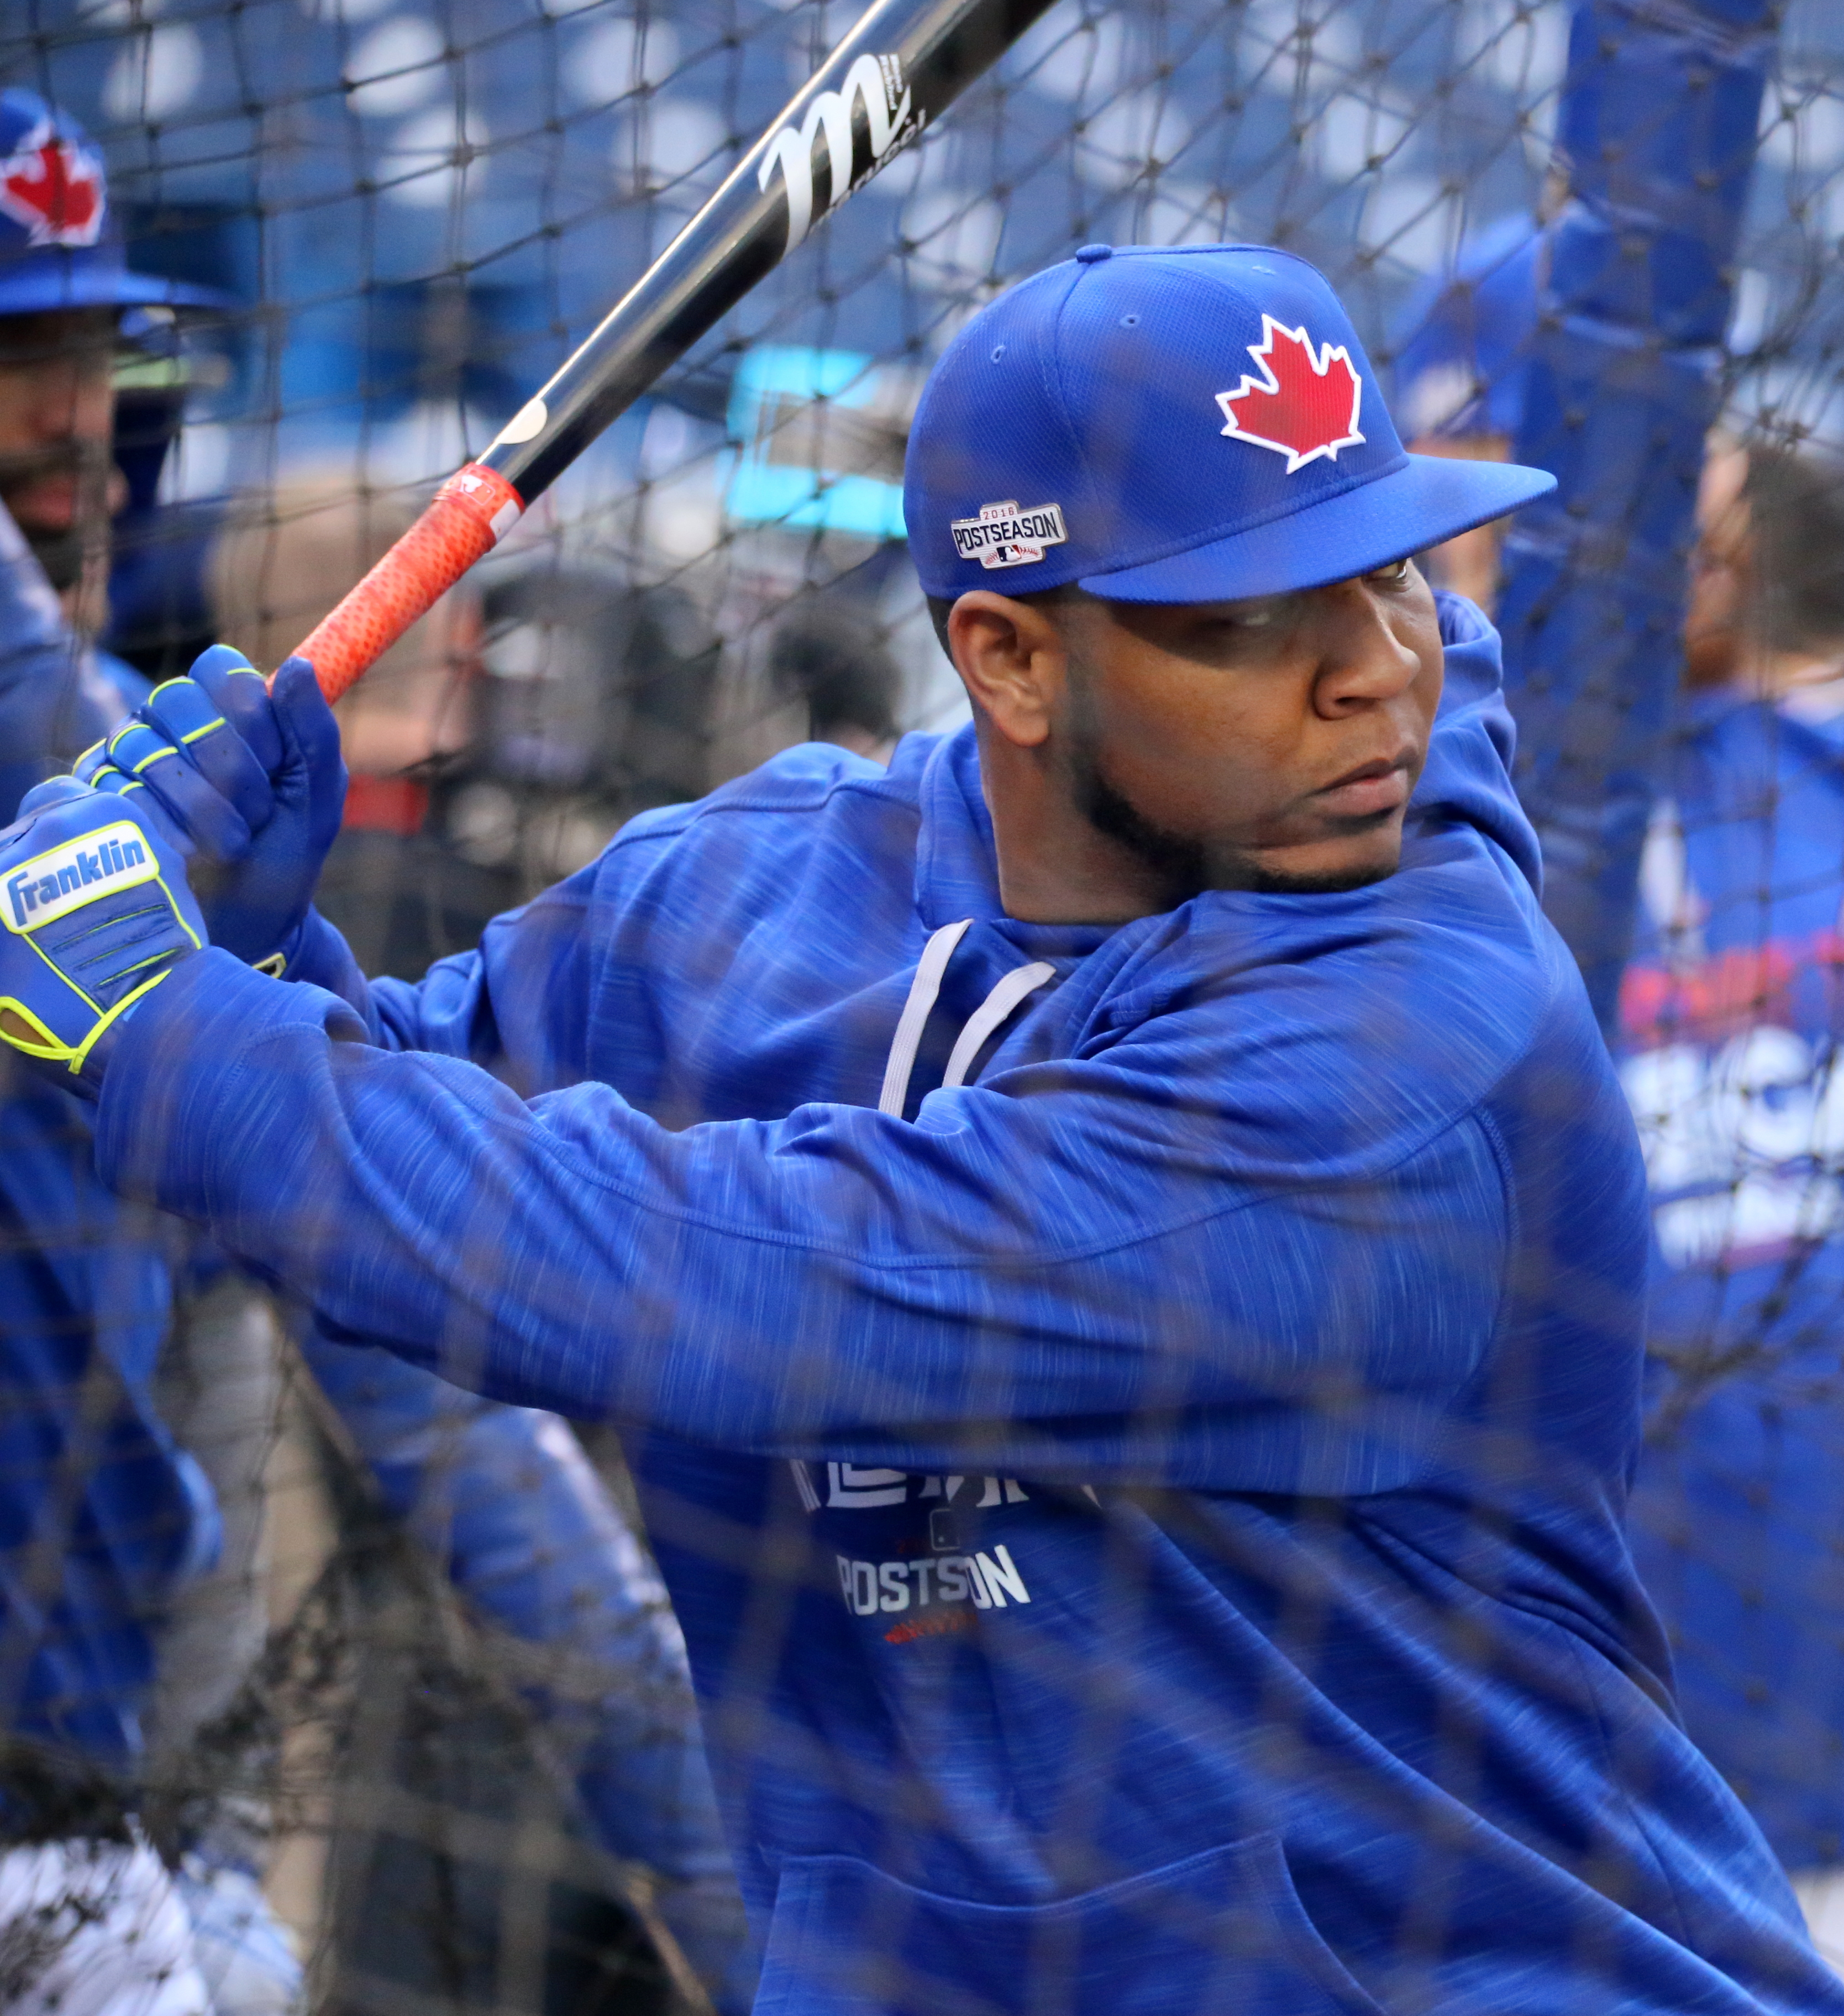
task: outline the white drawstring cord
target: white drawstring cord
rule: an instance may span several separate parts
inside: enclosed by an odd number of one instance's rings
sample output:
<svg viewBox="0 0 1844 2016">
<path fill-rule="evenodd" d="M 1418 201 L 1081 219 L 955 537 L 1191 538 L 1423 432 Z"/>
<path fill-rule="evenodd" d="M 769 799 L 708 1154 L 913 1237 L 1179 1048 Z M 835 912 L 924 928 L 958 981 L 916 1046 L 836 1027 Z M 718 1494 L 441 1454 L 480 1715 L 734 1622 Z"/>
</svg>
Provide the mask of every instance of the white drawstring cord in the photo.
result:
<svg viewBox="0 0 1844 2016">
<path fill-rule="evenodd" d="M 1037 962 L 1015 969 L 1003 976 L 964 1026 L 950 1056 L 942 1082 L 943 1089 L 960 1086 L 985 1043 L 1027 996 L 1055 975 L 1055 967 L 1048 963 Z"/>
<path fill-rule="evenodd" d="M 948 961 L 973 920 L 969 917 L 939 928 L 930 936 L 922 955 L 892 1041 L 878 1104 L 879 1112 L 900 1117 L 904 1107 L 910 1077 L 927 1020 L 935 1003 Z"/>
<path fill-rule="evenodd" d="M 966 918 L 933 932 L 925 945 L 892 1041 L 877 1107 L 881 1113 L 900 1117 L 906 1104 L 909 1081 L 927 1021 L 936 1002 L 949 960 L 973 920 Z M 950 1055 L 942 1085 L 945 1089 L 961 1086 L 980 1049 L 1023 999 L 1055 975 L 1053 966 L 1036 961 L 1004 974 L 964 1025 Z"/>
</svg>

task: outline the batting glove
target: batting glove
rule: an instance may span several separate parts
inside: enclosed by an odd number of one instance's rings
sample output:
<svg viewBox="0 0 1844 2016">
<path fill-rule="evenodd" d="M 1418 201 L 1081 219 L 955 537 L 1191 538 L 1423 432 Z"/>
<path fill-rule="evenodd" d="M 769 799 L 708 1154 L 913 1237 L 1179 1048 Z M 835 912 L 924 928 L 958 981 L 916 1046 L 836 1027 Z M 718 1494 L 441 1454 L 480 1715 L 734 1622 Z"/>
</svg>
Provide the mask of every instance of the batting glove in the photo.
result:
<svg viewBox="0 0 1844 2016">
<path fill-rule="evenodd" d="M 183 862 L 135 804 L 62 777 L 34 788 L 22 803 L 22 816 L 0 834 L 0 1038 L 70 1090 L 98 1090 L 109 1031 L 183 959 L 207 944 L 204 923 L 185 881 Z"/>
<path fill-rule="evenodd" d="M 292 657 L 277 671 L 272 690 L 237 651 L 215 645 L 196 660 L 189 676 L 164 682 L 124 727 L 78 761 L 77 776 L 102 790 L 139 798 L 169 844 L 189 862 L 212 941 L 252 965 L 280 974 L 293 953 L 326 853 L 340 826 L 347 781 L 336 722 L 306 661 Z"/>
</svg>

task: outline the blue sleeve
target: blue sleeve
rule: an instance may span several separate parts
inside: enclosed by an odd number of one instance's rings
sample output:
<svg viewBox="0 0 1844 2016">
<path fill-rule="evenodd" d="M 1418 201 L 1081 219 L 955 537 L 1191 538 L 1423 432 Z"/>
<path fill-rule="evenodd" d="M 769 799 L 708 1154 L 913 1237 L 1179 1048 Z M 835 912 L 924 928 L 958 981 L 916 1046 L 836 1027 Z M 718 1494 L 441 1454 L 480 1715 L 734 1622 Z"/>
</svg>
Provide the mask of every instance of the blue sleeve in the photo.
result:
<svg viewBox="0 0 1844 2016">
<path fill-rule="evenodd" d="M 100 737 L 124 711 L 95 668 L 94 658 L 67 627 L 57 596 L 10 517 L 0 505 L 0 824 L 10 823 L 24 794 L 37 783 L 68 767 L 76 757 Z"/>
<path fill-rule="evenodd" d="M 586 941 L 582 926 L 593 869 L 546 891 L 528 905 L 489 921 L 479 948 L 438 961 L 420 982 L 366 978 L 340 933 L 316 911 L 310 909 L 285 977 L 337 996 L 362 1020 L 368 1041 L 382 1049 L 469 1057 L 504 1074 L 515 1058 L 543 1057 L 549 1081 L 581 1077 L 587 1073 L 587 1031 L 584 1017 L 571 1006 L 588 999 Z"/>
<path fill-rule="evenodd" d="M 963 1469 L 1338 1494 L 1394 1488 L 1421 1474 L 1449 1406 L 1491 1345 L 1505 1276 L 1507 1197 L 1492 1143 L 1478 1121 L 1429 1099 L 1424 1136 L 1382 1158 L 1322 1151 L 1299 1167 L 1298 1085 L 1315 1082 L 1350 1109 L 1349 1057 L 1302 1035 L 1281 1043 L 1244 996 L 1215 1017 L 1162 1013 L 1095 1057 L 998 1072 L 979 1087 L 930 1095 L 913 1124 L 855 1106 L 809 1105 L 781 1119 L 664 1129 L 596 1082 L 530 1100 L 463 1058 L 380 1051 L 350 1010 L 313 988 L 279 986 L 214 951 L 184 963 L 124 1028 L 99 1108 L 98 1165 L 115 1186 L 207 1223 L 232 1251 L 310 1297 L 328 1322 L 477 1391 L 571 1415 L 654 1424 L 690 1442 L 763 1454 L 874 1460 L 917 1471 Z M 1241 1102 L 1232 1115 L 1174 1092 L 1200 1082 Z M 1328 1389 L 1365 1392 L 1364 1409 L 1327 1406 Z M 443 1011 L 466 1020 L 473 990 L 461 988 Z"/>
</svg>

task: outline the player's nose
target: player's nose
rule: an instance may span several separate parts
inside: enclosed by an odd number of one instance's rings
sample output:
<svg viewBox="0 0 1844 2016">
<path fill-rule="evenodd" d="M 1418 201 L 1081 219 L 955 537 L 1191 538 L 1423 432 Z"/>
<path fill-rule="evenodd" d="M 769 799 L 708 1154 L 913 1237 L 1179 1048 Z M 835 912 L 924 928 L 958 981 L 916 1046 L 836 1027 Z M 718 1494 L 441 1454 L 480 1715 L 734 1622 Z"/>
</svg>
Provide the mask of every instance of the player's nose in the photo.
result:
<svg viewBox="0 0 1844 2016">
<path fill-rule="evenodd" d="M 1420 653 L 1399 636 L 1391 622 L 1389 610 L 1364 579 L 1341 581 L 1317 592 L 1319 661 L 1312 697 L 1316 711 L 1327 719 L 1389 703 L 1409 690 L 1423 668 Z"/>
</svg>

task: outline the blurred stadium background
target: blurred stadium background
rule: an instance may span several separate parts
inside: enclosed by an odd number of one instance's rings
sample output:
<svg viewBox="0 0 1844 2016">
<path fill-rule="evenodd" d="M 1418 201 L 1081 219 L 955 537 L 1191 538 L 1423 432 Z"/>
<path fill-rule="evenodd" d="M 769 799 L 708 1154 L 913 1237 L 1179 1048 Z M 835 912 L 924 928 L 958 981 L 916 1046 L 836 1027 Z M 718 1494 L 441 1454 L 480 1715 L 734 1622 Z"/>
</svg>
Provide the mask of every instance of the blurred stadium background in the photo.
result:
<svg viewBox="0 0 1844 2016">
<path fill-rule="evenodd" d="M 1828 1121 L 1829 1005 L 1805 1028 L 1765 956 L 1689 945 L 1711 909 L 1682 868 L 1692 836 L 1659 821 L 1678 736 L 1677 635 L 1692 568 L 1727 565 L 1712 504 L 1695 555 L 1691 509 L 1708 425 L 1752 452 L 1844 448 L 1844 9 L 1660 6 L 1684 89 L 1740 90 L 1748 135 L 1716 164 L 1723 202 L 1691 218 L 1613 193 L 1651 280 L 1583 306 L 1540 251 L 1601 164 L 1558 128 L 1568 86 L 1596 117 L 1565 0 L 1061 0 L 984 85 L 835 218 L 618 425 L 344 707 L 355 790 L 326 902 L 369 970 L 416 974 L 502 909 L 588 860 L 633 812 L 696 795 L 810 733 L 880 754 L 900 732 L 953 725 L 963 707 L 905 562 L 899 484 L 907 417 L 933 358 L 994 290 L 1089 242 L 1267 241 L 1298 249 L 1329 272 L 1397 391 L 1404 435 L 1563 464 L 1599 398 L 1669 414 L 1648 453 L 1566 475 L 1561 514 L 1511 535 L 1502 610 L 1524 705 L 1525 777 L 1553 852 L 1554 902 L 1614 1028 L 1626 952 L 1628 1075 L 1680 1255 L 1715 1269 L 1659 1355 L 1660 1446 L 1712 1405 L 1741 1409 L 1725 1447 L 1756 1446 L 1789 1408 L 1829 1409 L 1844 1315 L 1826 1256 L 1844 1150 Z M 117 525 L 106 644 L 148 674 L 173 673 L 218 635 L 272 665 L 407 521 L 438 479 L 482 446 L 682 224 L 856 15 L 832 0 L 11 0 L 0 34 L 0 83 L 31 86 L 77 114 L 103 147 L 137 267 L 222 290 L 226 312 L 151 331 L 121 367 L 118 452 L 130 497 Z M 175 1420 L 238 1453 L 245 1547 L 232 1558 L 253 1665 L 231 1706 L 160 1759 L 165 1798 L 235 1810 L 267 1836 L 267 1891 L 308 1954 L 314 2006 L 327 2010 L 639 2011 L 685 2001 L 648 1941 L 646 1874 L 595 1846 L 535 1715 L 528 1652 L 451 1591 L 434 1543 L 398 1520 L 295 1360 L 267 1332 L 243 1415 L 217 1425 L 176 1352 Z M 1772 1456 L 1659 1507 L 1642 1543 L 1666 1593 L 1712 1571 L 1737 1592 L 1736 1644 L 1698 1712 L 1771 1717 L 1776 1688 L 1806 1690 L 1762 1743 L 1844 1784 L 1840 1679 L 1793 1676 L 1746 1638 L 1778 1595 L 1828 1617 L 1844 1532 L 1801 1498 L 1777 1528 Z M 1736 916 L 1821 884 L 1835 924 L 1844 855 L 1795 863 L 1770 845 L 1734 874 Z M 1775 1842 L 1801 1868 L 1844 1862 L 1844 1848 L 1795 1816 Z M 1489 596 L 1494 560 L 1470 552 L 1439 563 Z M 1844 648 L 1844 615 L 1807 653 L 1821 668 Z M 1829 1628 L 1810 1658 L 1844 1670 L 1844 1641 Z M 1836 526 L 1821 482 L 1803 522 Z M 618 1459 L 591 1449 L 618 1497 Z"/>
</svg>

